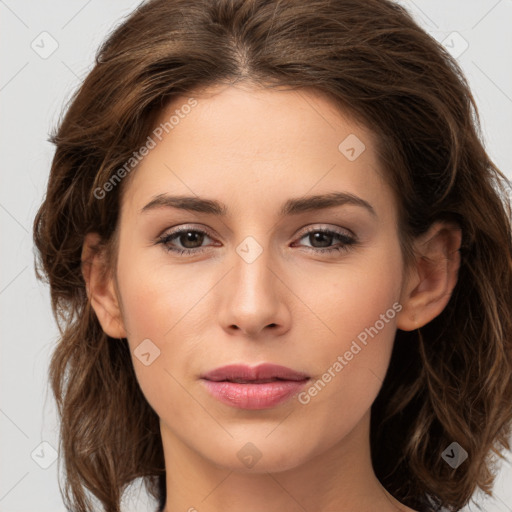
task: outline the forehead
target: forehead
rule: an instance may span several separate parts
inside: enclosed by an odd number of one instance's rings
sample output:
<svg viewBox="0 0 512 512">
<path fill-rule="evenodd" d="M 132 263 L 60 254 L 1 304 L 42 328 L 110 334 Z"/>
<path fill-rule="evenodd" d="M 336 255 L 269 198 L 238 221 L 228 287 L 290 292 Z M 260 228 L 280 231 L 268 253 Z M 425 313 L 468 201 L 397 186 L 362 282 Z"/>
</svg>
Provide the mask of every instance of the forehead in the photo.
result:
<svg viewBox="0 0 512 512">
<path fill-rule="evenodd" d="M 151 196 L 167 192 L 191 195 L 224 197 L 226 203 L 235 200 L 239 207 L 250 208 L 243 196 L 259 197 L 260 205 L 282 197 L 304 195 L 309 191 L 318 193 L 340 188 L 356 195 L 378 196 L 385 186 L 376 153 L 376 135 L 342 111 L 323 94 L 311 89 L 292 90 L 218 85 L 188 95 L 174 98 L 161 112 L 152 134 L 154 146 L 137 166 L 124 201 L 139 211 Z"/>
<path fill-rule="evenodd" d="M 165 132 L 163 136 L 173 133 L 175 139 L 180 136 L 190 138 L 192 143 L 195 134 L 202 138 L 201 147 L 217 146 L 221 149 L 229 146 L 231 152 L 238 157 L 246 155 L 251 156 L 256 153 L 266 157 L 285 155 L 294 152 L 300 154 L 304 153 L 301 149 L 310 149 L 315 146 L 330 146 L 337 150 L 340 137 L 356 132 L 360 139 L 364 139 L 368 146 L 373 146 L 376 141 L 375 135 L 362 124 L 357 122 L 347 111 L 343 111 L 324 93 L 312 88 L 293 90 L 282 88 L 264 88 L 244 84 L 240 86 L 217 85 L 198 91 L 194 94 L 174 98 L 161 113 L 157 123 L 157 128 L 163 128 Z M 299 140 L 303 144 L 299 147 L 294 146 Z M 194 106 L 188 107 L 193 100 Z"/>
</svg>

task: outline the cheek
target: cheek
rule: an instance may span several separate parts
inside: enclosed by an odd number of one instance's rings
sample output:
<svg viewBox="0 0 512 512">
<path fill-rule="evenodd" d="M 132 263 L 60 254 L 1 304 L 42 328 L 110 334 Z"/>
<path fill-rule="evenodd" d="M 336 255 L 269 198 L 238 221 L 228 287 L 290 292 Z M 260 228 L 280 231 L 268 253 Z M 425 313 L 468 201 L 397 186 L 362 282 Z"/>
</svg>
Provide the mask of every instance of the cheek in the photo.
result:
<svg viewBox="0 0 512 512">
<path fill-rule="evenodd" d="M 123 322 L 126 328 L 135 372 L 140 386 L 147 400 L 160 416 L 163 412 L 162 408 L 177 421 L 190 407 L 191 400 L 179 383 L 185 384 L 184 369 L 189 369 L 190 353 L 199 352 L 203 358 L 205 353 L 201 346 L 196 348 L 198 338 L 197 333 L 207 317 L 205 307 L 208 302 L 207 292 L 213 288 L 218 277 L 205 274 L 198 280 L 198 273 L 179 265 L 171 266 L 161 262 L 149 261 L 142 252 L 138 252 L 135 247 L 120 254 L 131 254 L 130 258 L 119 258 L 117 272 L 123 308 Z"/>
<path fill-rule="evenodd" d="M 316 350 L 310 354 L 318 371 L 310 385 L 298 399 L 304 407 L 305 421 L 310 422 L 312 428 L 324 429 L 326 443 L 333 441 L 343 432 L 348 432 L 372 405 L 382 386 L 390 360 L 396 329 L 396 316 L 402 307 L 399 302 L 402 274 L 400 251 L 398 247 L 388 246 L 386 250 L 375 251 L 337 273 L 335 281 L 319 286 L 317 294 L 310 293 L 308 297 L 311 306 L 322 320 L 321 327 L 323 336 L 317 338 Z M 304 284 L 303 293 L 315 283 L 323 283 L 312 274 Z"/>
<path fill-rule="evenodd" d="M 199 299 L 210 286 L 205 278 L 197 279 L 198 273 L 192 273 L 180 265 L 169 266 L 165 264 L 165 259 L 159 258 L 158 262 L 150 258 L 145 258 L 143 253 L 135 250 L 126 252 L 132 255 L 129 259 L 120 259 L 118 265 L 118 277 L 123 306 L 123 320 L 133 344 L 138 340 L 154 337 L 155 340 L 163 340 L 179 323 L 188 319 Z"/>
<path fill-rule="evenodd" d="M 392 338 L 397 306 L 393 310 L 393 304 L 399 300 L 402 280 L 402 265 L 399 247 L 397 243 L 352 254 L 340 263 L 327 268 L 323 266 L 309 266 L 300 269 L 287 277 L 293 284 L 293 290 L 307 307 L 305 311 L 317 330 L 322 331 L 322 346 L 329 347 L 327 351 L 342 349 L 361 333 L 364 339 L 364 332 L 376 324 L 379 332 L 378 339 Z"/>
</svg>

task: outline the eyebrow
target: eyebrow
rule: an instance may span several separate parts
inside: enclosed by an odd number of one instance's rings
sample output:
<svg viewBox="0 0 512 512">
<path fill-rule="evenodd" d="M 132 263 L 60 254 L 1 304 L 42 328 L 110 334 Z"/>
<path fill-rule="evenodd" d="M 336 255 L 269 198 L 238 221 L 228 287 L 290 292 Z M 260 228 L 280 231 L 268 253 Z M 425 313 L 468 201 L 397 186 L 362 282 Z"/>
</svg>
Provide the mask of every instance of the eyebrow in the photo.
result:
<svg viewBox="0 0 512 512">
<path fill-rule="evenodd" d="M 333 192 L 324 194 L 288 199 L 282 206 L 278 216 L 296 215 L 305 212 L 329 208 L 348 204 L 361 207 L 365 209 L 375 217 L 377 217 L 376 213 L 372 205 L 365 200 L 353 194 L 345 192 Z M 140 210 L 141 214 L 155 209 L 164 208 L 173 208 L 225 217 L 228 212 L 227 206 L 219 201 L 191 196 L 172 196 L 165 194 L 160 194 L 153 197 L 153 199 Z"/>
</svg>

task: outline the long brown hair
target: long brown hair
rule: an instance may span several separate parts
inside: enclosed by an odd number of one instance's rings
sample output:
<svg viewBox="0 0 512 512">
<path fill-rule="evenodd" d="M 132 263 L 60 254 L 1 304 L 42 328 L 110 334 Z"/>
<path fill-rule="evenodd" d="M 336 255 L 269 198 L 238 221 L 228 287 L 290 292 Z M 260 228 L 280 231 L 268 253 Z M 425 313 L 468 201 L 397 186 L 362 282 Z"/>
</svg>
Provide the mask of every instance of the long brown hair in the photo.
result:
<svg viewBox="0 0 512 512">
<path fill-rule="evenodd" d="M 93 495 L 108 512 L 119 511 L 122 493 L 133 480 L 142 476 L 151 495 L 165 503 L 165 469 L 158 417 L 145 399 L 137 383 L 126 339 L 113 341 L 102 330 L 89 303 L 81 270 L 81 252 L 85 233 L 98 232 L 105 247 L 114 247 L 120 203 L 127 178 L 100 199 L 97 192 L 146 140 L 159 113 L 172 98 L 218 83 L 250 82 L 265 87 L 314 88 L 377 133 L 379 157 L 398 200 L 399 232 L 405 256 L 411 259 L 411 242 L 437 220 L 451 220 L 462 228 L 461 265 L 456 286 L 446 309 L 424 328 L 411 332 L 398 331 L 387 376 L 371 412 L 371 448 L 375 473 L 387 490 L 403 503 L 418 510 L 461 509 L 479 487 L 490 495 L 494 478 L 494 456 L 510 448 L 507 440 L 512 420 L 512 267 L 511 214 L 506 192 L 507 180 L 487 155 L 482 142 L 477 107 L 457 62 L 398 5 L 386 0 L 152 0 L 138 7 L 109 37 L 97 53 L 96 64 L 70 102 L 50 141 L 56 145 L 46 196 L 34 221 L 34 239 L 37 250 L 36 273 L 50 283 L 53 310 L 61 335 L 50 366 L 50 379 L 61 419 L 61 446 L 66 478 L 63 496 L 71 510 L 91 511 Z M 440 455 L 454 441 L 470 454 L 464 463 L 454 470 Z"/>
</svg>

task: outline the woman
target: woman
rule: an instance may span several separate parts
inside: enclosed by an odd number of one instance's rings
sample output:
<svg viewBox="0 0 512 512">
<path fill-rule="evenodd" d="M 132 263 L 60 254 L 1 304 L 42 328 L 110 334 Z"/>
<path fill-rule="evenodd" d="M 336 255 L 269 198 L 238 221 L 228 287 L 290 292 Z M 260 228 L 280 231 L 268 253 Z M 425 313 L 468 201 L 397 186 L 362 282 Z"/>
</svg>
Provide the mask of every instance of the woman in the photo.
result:
<svg viewBox="0 0 512 512">
<path fill-rule="evenodd" d="M 56 147 L 46 196 L 33 225 L 41 275 L 47 275 L 62 336 L 54 354 L 49 374 L 60 411 L 66 504 L 73 510 L 93 511 L 95 497 L 105 511 L 119 511 L 122 493 L 135 478 L 142 477 L 163 511 L 400 511 L 460 510 L 478 488 L 492 492 L 493 454 L 507 449 L 512 417 L 511 230 L 505 179 L 482 148 L 474 99 L 457 63 L 396 4 L 386 1 L 152 0 L 141 6 L 108 39 L 98 53 L 97 62 L 72 101 L 52 140 Z"/>
</svg>

